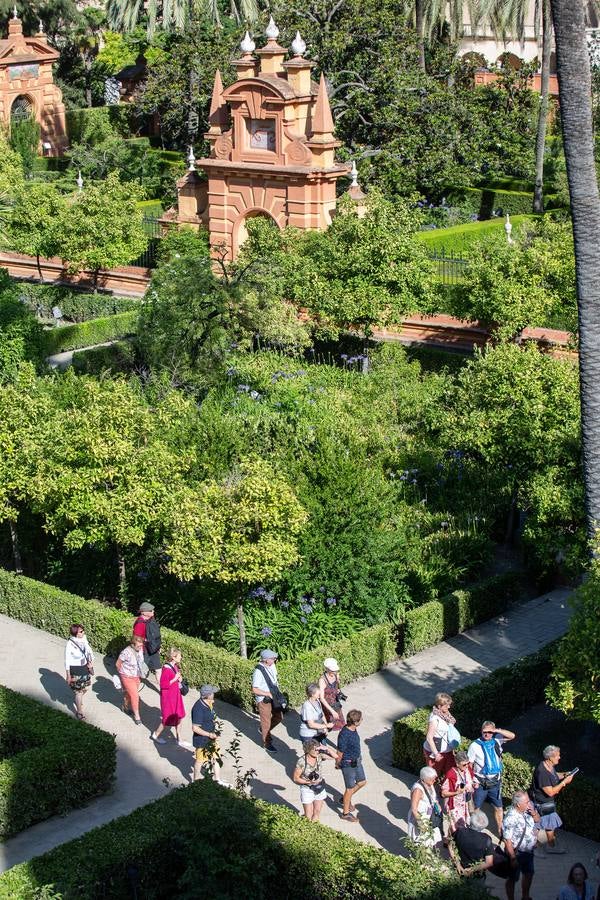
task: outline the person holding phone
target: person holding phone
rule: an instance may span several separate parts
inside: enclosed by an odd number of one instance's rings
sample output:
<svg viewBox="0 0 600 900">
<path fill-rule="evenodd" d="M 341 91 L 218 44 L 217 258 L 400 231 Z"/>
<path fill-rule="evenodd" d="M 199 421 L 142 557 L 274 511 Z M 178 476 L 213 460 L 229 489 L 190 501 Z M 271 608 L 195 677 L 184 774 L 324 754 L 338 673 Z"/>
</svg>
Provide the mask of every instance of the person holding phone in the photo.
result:
<svg viewBox="0 0 600 900">
<path fill-rule="evenodd" d="M 319 741 L 310 739 L 303 742 L 303 753 L 298 758 L 293 776 L 294 782 L 300 786 L 300 794 L 305 816 L 308 821 L 318 822 L 323 804 L 327 795 L 322 772 L 322 764 L 326 755 L 337 760 L 337 752 L 331 747 L 322 747 Z"/>
<path fill-rule="evenodd" d="M 532 900 L 529 893 L 534 874 L 534 852 L 537 842 L 540 817 L 533 805 L 526 791 L 518 791 L 513 794 L 511 805 L 504 816 L 503 825 L 503 834 L 506 853 L 509 858 L 511 870 L 506 882 L 506 892 L 508 900 L 514 900 L 515 885 L 521 877 L 522 900 Z"/>
<path fill-rule="evenodd" d="M 548 745 L 543 751 L 543 759 L 534 770 L 531 788 L 531 795 L 537 810 L 541 816 L 540 823 L 540 828 L 545 830 L 547 838 L 547 845 L 546 852 L 552 854 L 565 854 L 566 850 L 556 845 L 556 830 L 562 826 L 562 821 L 556 810 L 555 798 L 573 780 L 574 774 L 566 772 L 557 772 L 556 767 L 560 760 L 560 747 L 553 745 Z"/>
<path fill-rule="evenodd" d="M 455 833 L 458 826 L 468 826 L 470 822 L 470 812 L 474 791 L 474 777 L 472 767 L 466 751 L 460 750 L 455 753 L 455 766 L 448 771 L 442 784 L 441 795 L 446 801 L 446 810 L 449 816 L 451 833 Z"/>
</svg>

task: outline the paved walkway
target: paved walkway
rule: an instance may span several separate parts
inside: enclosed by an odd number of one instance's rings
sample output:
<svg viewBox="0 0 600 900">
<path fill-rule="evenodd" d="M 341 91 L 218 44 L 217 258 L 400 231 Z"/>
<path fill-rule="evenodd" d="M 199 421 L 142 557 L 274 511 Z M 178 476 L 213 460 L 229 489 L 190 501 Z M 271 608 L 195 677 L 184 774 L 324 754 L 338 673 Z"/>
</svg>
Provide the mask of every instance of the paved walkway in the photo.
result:
<svg viewBox="0 0 600 900">
<path fill-rule="evenodd" d="M 364 710 L 362 733 L 368 786 L 358 796 L 360 826 L 342 822 L 337 813 L 341 774 L 330 771 L 331 796 L 321 816 L 324 824 L 395 853 L 402 853 L 410 791 L 414 776 L 391 767 L 391 724 L 396 718 L 432 701 L 433 694 L 442 689 L 450 691 L 481 678 L 495 668 L 533 652 L 564 632 L 568 622 L 567 591 L 558 590 L 514 608 L 509 613 L 343 688 L 349 697 L 346 706 Z M 0 870 L 37 855 L 167 793 L 172 787 L 189 782 L 192 756 L 172 743 L 159 747 L 149 740 L 149 732 L 159 721 L 158 691 L 148 686 L 141 692 L 141 714 L 145 726 L 138 727 L 119 710 L 120 695 L 112 685 L 113 662 L 96 658 L 94 687 L 86 698 L 87 721 L 117 735 L 117 780 L 113 792 L 64 817 L 42 822 L 0 846 Z M 66 712 L 72 697 L 62 675 L 64 640 L 0 615 L 3 639 L 0 646 L 0 682 Z M 236 728 L 240 731 L 243 768 L 257 770 L 252 792 L 258 797 L 300 810 L 298 787 L 291 782 L 290 773 L 300 748 L 298 714 L 292 711 L 277 731 L 279 752 L 271 757 L 260 748 L 257 718 L 225 703 L 217 703 L 217 712 L 225 724 L 221 744 L 226 748 Z M 573 861 L 582 861 L 590 868 L 599 846 L 573 835 L 564 836 L 569 855 L 540 860 L 532 894 L 536 900 L 553 900 Z M 234 780 L 231 760 L 227 760 L 222 777 Z M 188 710 L 198 696 L 192 690 L 185 701 Z M 192 739 L 189 719 L 184 723 L 183 737 Z M 496 882 L 497 896 L 504 896 L 501 882 Z"/>
</svg>

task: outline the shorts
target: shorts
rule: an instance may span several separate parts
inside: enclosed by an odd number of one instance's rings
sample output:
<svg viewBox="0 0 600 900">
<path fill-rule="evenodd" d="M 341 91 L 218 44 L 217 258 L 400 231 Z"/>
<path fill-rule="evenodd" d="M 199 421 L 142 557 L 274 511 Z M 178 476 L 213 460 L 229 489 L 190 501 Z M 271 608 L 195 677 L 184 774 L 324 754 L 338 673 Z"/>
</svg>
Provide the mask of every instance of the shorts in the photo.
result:
<svg viewBox="0 0 600 900">
<path fill-rule="evenodd" d="M 343 766 L 341 770 L 343 775 L 345 787 L 346 789 L 350 789 L 356 786 L 356 784 L 366 780 L 362 761 L 358 761 L 355 767 L 349 765 Z"/>
<path fill-rule="evenodd" d="M 315 791 L 310 787 L 306 785 L 301 785 L 300 790 L 301 804 L 309 804 L 315 801 L 324 801 L 327 796 L 327 792 L 323 786 L 319 792 Z"/>
<path fill-rule="evenodd" d="M 475 809 L 480 809 L 483 804 L 486 800 L 494 807 L 502 809 L 501 789 L 501 785 L 496 786 L 498 787 L 488 789 L 481 787 L 476 788 L 473 798 Z"/>
<path fill-rule="evenodd" d="M 534 851 L 517 851 L 516 855 L 518 864 L 516 867 L 512 868 L 508 879 L 513 882 L 518 882 L 521 873 L 528 875 L 534 875 Z"/>
<path fill-rule="evenodd" d="M 210 753 L 208 745 L 203 747 L 199 747 L 195 749 L 194 753 L 196 761 L 201 763 L 204 762 L 210 763 L 218 754 L 218 748 L 215 750 L 211 748 Z"/>
</svg>

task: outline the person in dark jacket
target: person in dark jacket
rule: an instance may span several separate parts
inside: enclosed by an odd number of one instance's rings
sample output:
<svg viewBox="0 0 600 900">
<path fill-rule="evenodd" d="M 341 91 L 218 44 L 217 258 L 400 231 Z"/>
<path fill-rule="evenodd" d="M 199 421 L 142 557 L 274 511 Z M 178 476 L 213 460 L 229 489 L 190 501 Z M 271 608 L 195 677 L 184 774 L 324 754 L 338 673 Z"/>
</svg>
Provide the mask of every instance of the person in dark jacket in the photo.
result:
<svg viewBox="0 0 600 900">
<path fill-rule="evenodd" d="M 157 684 L 160 684 L 161 668 L 160 652 L 162 643 L 160 626 L 155 616 L 155 607 L 150 603 L 145 601 L 140 604 L 138 617 L 134 620 L 133 634 L 141 637 L 144 641 L 144 659 L 150 671 L 154 674 Z"/>
</svg>

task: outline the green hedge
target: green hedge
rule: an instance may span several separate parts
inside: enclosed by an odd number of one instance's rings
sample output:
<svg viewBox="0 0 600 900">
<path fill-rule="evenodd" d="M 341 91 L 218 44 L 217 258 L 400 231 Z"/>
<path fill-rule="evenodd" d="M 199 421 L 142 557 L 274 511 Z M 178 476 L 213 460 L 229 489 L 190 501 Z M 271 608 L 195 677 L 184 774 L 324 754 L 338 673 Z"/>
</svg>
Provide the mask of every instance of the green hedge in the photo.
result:
<svg viewBox="0 0 600 900">
<path fill-rule="evenodd" d="M 480 220 L 489 220 L 493 215 L 495 211 L 501 209 L 504 216 L 507 212 L 512 216 L 531 213 L 533 208 L 533 193 L 519 190 L 505 190 L 488 187 L 471 187 L 473 188 L 452 189 L 447 196 L 447 202 L 451 207 L 454 202 L 471 209 L 472 213 L 478 215 Z"/>
<path fill-rule="evenodd" d="M 64 351 L 93 345 L 120 338 L 131 334 L 135 332 L 138 315 L 138 310 L 132 310 L 114 315 L 65 326 L 61 326 L 44 331 L 45 354 L 50 355 Z"/>
<path fill-rule="evenodd" d="M 458 690 L 453 695 L 453 711 L 461 734 L 478 738 L 482 720 L 489 718 L 503 726 L 534 705 L 544 701 L 545 688 L 551 671 L 552 643 L 536 653 L 508 666 L 499 669 L 477 683 Z M 597 813 L 600 803 L 600 781 L 579 774 L 569 787 L 558 796 L 557 807 L 566 828 L 593 840 L 600 840 L 600 818 Z M 422 746 L 427 727 L 429 708 L 421 708 L 394 723 L 392 751 L 392 763 L 400 769 L 417 772 L 423 764 Z M 503 755 L 505 769 L 503 779 L 503 796 L 508 801 L 516 790 L 530 788 L 533 766 L 530 762 L 508 752 Z M 471 740 L 464 739 L 462 746 L 466 749 Z"/>
<path fill-rule="evenodd" d="M 117 372 L 131 371 L 135 363 L 135 349 L 130 340 L 120 340 L 108 346 L 97 347 L 89 350 L 74 352 L 72 364 L 74 369 L 78 374 L 93 375 L 99 375 L 106 371 Z"/>
<path fill-rule="evenodd" d="M 380 624 L 360 631 L 349 637 L 299 655 L 292 659 L 279 661 L 277 666 L 280 683 L 289 696 L 292 704 L 299 704 L 306 699 L 306 685 L 314 680 L 322 671 L 324 658 L 331 656 L 338 661 L 346 683 L 373 673 L 396 658 L 396 642 L 393 628 L 388 624 Z"/>
<path fill-rule="evenodd" d="M 160 217 L 163 212 L 163 207 L 160 199 L 149 199 L 151 200 L 139 201 L 137 204 L 138 209 L 140 209 L 144 215 Z"/>
<path fill-rule="evenodd" d="M 149 900 L 175 896 L 180 898 L 207 897 L 235 900 L 241 896 L 256 898 L 270 895 L 288 900 L 354 898 L 413 900 L 454 900 L 487 897 L 484 887 L 474 880 L 462 880 L 442 863 L 424 865 L 420 858 L 402 858 L 360 842 L 324 826 L 307 822 L 286 806 L 249 800 L 210 781 L 199 781 L 51 851 L 7 871 L 0 876 L 0 900 L 28 900 L 45 885 L 52 884 L 65 900 L 98 900 L 109 897 L 113 900 L 126 900 L 134 895 Z"/>
<path fill-rule="evenodd" d="M 87 638 L 96 651 L 116 657 L 131 636 L 133 615 L 93 600 L 85 599 L 52 586 L 0 569 L 0 613 L 4 614 L 57 635 L 66 636 L 72 622 L 85 622 Z M 252 706 L 251 675 L 253 664 L 213 645 L 169 629 L 162 628 L 164 649 L 172 645 L 178 646 L 182 651 L 185 661 L 185 673 L 191 684 L 197 687 L 204 683 L 214 683 L 220 686 L 223 699 L 249 710 Z"/>
<path fill-rule="evenodd" d="M 19 282 L 19 294 L 25 304 L 35 313 L 46 319 L 52 320 L 52 307 L 59 306 L 63 314 L 64 318 L 77 323 L 101 317 L 111 316 L 140 308 L 140 300 L 133 297 L 122 297 L 109 293 L 91 293 L 62 285 Z"/>
<path fill-rule="evenodd" d="M 83 805 L 92 798 L 106 792 L 111 784 L 116 765 L 115 736 L 79 721 L 29 698 L 0 686 L 0 732 L 9 736 L 13 755 L 0 761 L 0 838 L 5 839 L 40 821 Z"/>
<path fill-rule="evenodd" d="M 55 172 L 60 173 L 66 171 L 70 164 L 70 160 L 65 157 L 38 157 L 34 160 L 33 167 L 33 172 Z"/>
<path fill-rule="evenodd" d="M 409 656 L 459 633 L 504 611 L 510 603 L 519 597 L 523 589 L 523 575 L 517 571 L 507 573 L 489 578 L 469 588 L 458 590 L 438 601 L 432 601 L 407 612 L 403 628 L 403 656 Z"/>
<path fill-rule="evenodd" d="M 488 235 L 497 233 L 502 235 L 504 228 L 504 219 L 500 218 L 485 220 L 449 227 L 417 232 L 417 238 L 433 251 L 443 251 L 447 254 L 468 252 L 470 246 Z M 510 219 L 515 227 L 540 217 L 530 215 L 518 215 Z"/>
</svg>

